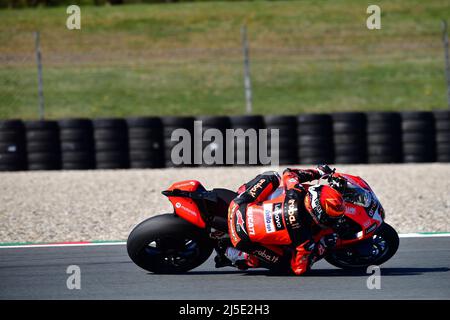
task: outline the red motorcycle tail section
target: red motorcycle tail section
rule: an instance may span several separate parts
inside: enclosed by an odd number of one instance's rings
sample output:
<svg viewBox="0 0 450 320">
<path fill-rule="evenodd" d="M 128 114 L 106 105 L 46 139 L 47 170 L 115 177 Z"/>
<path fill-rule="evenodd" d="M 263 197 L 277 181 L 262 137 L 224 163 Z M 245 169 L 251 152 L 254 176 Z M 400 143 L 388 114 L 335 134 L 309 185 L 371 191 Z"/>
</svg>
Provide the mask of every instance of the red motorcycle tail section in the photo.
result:
<svg viewBox="0 0 450 320">
<path fill-rule="evenodd" d="M 200 211 L 196 203 L 190 198 L 184 197 L 169 196 L 169 200 L 172 204 L 174 208 L 175 213 L 182 218 L 195 225 L 201 228 L 205 228 L 206 225 L 205 222 L 201 216 Z M 194 180 L 187 180 L 174 183 L 168 189 L 168 191 L 172 191 L 176 189 L 184 191 L 193 192 L 197 190 L 201 185 L 200 181 Z"/>
<path fill-rule="evenodd" d="M 191 191 L 189 192 L 196 191 L 201 185 L 201 183 L 199 181 L 195 180 L 184 180 L 186 181 L 181 181 L 173 183 L 167 190 L 170 191 L 172 191 L 176 189 L 186 191 Z"/>
</svg>

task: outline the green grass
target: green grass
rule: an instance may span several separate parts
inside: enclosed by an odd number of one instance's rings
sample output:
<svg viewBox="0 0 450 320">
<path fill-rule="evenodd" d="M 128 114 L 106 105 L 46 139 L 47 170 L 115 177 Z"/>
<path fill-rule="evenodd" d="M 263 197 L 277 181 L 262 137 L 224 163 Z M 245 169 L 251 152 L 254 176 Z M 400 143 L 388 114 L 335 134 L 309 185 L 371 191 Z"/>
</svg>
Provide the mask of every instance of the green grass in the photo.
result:
<svg viewBox="0 0 450 320">
<path fill-rule="evenodd" d="M 66 8 L 46 8 L 0 11 L 0 118 L 37 118 L 37 74 L 34 60 L 32 31 L 41 30 L 44 65 L 44 89 L 47 118 L 146 115 L 242 114 L 245 108 L 240 40 L 240 26 L 246 22 L 249 31 L 254 110 L 257 114 L 373 110 L 429 110 L 447 107 L 443 53 L 439 22 L 450 10 L 447 1 L 378 1 L 382 11 L 382 30 L 372 31 L 365 28 L 367 3 L 356 0 L 338 1 L 276 1 L 189 3 L 162 5 L 132 5 L 113 7 L 82 7 L 82 31 L 70 31 L 65 28 Z M 15 58 L 11 60 L 1 59 L 6 56 Z"/>
</svg>

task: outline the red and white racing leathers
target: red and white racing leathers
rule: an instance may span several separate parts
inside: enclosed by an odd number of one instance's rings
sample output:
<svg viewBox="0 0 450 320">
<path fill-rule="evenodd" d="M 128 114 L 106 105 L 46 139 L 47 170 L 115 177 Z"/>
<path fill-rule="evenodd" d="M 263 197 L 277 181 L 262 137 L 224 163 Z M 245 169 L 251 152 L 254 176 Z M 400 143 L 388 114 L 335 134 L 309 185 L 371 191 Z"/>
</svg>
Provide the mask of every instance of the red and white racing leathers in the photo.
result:
<svg viewBox="0 0 450 320">
<path fill-rule="evenodd" d="M 281 178 L 277 172 L 266 172 L 259 175 L 249 182 L 240 187 L 238 191 L 239 195 L 230 203 L 228 215 L 228 224 L 230 236 L 233 245 L 238 249 L 246 252 L 259 259 L 253 259 L 250 265 L 255 266 L 254 260 L 259 261 L 261 266 L 269 266 L 280 262 L 285 250 L 279 246 L 289 247 L 293 250 L 290 264 L 293 272 L 298 275 L 307 271 L 315 260 L 323 254 L 324 248 L 313 238 L 319 228 L 314 222 L 304 206 L 304 200 L 307 190 L 302 183 L 318 179 L 322 176 L 318 170 L 312 169 L 305 170 L 293 169 L 286 169 Z"/>
</svg>

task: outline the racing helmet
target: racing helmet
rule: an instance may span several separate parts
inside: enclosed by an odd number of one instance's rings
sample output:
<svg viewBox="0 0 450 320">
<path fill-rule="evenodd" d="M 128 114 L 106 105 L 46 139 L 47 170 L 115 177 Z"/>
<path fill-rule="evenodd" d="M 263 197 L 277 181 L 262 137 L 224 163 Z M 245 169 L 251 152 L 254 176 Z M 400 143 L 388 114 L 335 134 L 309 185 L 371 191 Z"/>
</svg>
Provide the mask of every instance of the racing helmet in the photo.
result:
<svg viewBox="0 0 450 320">
<path fill-rule="evenodd" d="M 343 216 L 345 211 L 345 204 L 342 195 L 337 191 L 331 187 L 326 185 L 313 185 L 308 188 L 307 194 L 304 199 L 305 208 L 309 213 L 316 224 L 327 226 L 332 226 L 339 222 Z"/>
</svg>

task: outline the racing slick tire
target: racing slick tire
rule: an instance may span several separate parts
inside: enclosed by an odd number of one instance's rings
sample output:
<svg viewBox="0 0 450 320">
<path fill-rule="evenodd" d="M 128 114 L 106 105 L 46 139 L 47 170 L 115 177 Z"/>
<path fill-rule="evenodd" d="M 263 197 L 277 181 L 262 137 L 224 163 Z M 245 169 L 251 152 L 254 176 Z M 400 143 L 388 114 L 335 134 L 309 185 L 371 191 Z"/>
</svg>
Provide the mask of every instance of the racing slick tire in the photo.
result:
<svg viewBox="0 0 450 320">
<path fill-rule="evenodd" d="M 129 235 L 127 242 L 127 251 L 129 256 L 134 263 L 145 270 L 155 273 L 166 274 L 172 274 L 183 273 L 195 268 L 205 262 L 211 254 L 214 248 L 214 244 L 207 236 L 206 232 L 173 214 L 162 214 L 145 220 L 136 226 Z"/>
<path fill-rule="evenodd" d="M 387 261 L 397 252 L 399 245 L 399 239 L 398 234 L 395 229 L 388 224 L 387 223 L 383 223 L 374 234 L 374 238 L 383 239 L 384 241 L 385 249 L 375 257 L 366 261 L 362 262 L 356 262 L 352 263 L 350 258 L 346 257 L 345 253 L 349 249 L 337 250 L 332 252 L 325 257 L 325 260 L 329 263 L 339 268 L 346 269 L 365 269 L 371 265 L 380 265 Z M 348 259 L 347 261 L 344 259 Z"/>
</svg>

